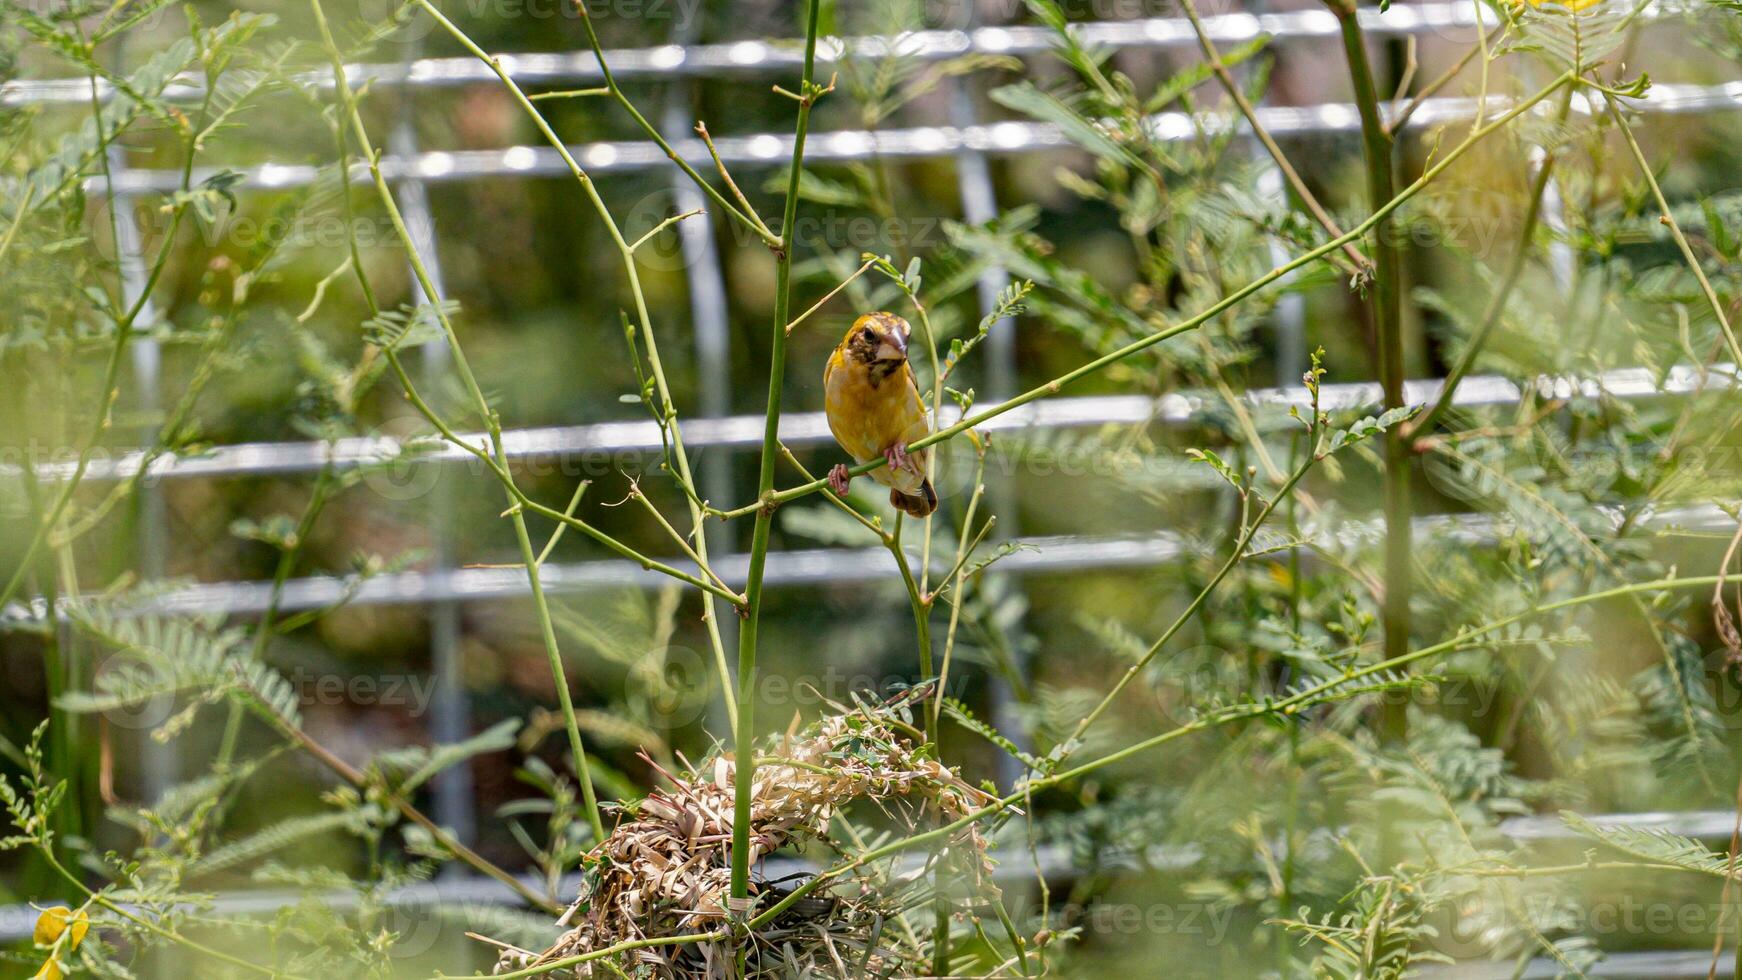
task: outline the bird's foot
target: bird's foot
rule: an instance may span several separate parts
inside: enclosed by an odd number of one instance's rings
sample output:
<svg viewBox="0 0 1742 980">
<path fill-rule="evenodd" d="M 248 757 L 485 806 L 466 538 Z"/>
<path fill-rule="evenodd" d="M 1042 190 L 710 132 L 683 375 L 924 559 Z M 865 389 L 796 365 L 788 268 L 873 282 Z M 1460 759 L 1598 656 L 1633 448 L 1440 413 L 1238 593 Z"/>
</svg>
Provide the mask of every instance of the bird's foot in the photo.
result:
<svg viewBox="0 0 1742 980">
<path fill-rule="evenodd" d="M 837 464 L 829 472 L 827 477 L 829 486 L 838 497 L 847 498 L 851 477 L 848 467 L 844 464 Z"/>
<path fill-rule="evenodd" d="M 884 451 L 884 455 L 891 469 L 915 471 L 910 457 L 903 444 L 898 443 Z"/>
</svg>

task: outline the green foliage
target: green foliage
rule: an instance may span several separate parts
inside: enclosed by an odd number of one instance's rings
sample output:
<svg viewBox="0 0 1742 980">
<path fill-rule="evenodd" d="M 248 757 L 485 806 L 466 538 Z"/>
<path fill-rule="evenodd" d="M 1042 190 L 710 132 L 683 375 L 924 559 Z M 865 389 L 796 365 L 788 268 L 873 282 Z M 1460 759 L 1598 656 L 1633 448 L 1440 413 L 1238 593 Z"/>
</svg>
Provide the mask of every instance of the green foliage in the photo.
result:
<svg viewBox="0 0 1742 980">
<path fill-rule="evenodd" d="M 415 241 L 401 241 L 393 174 L 372 205 L 352 178 L 381 159 L 385 92 L 328 77 L 405 28 L 440 26 L 414 1 L 340 27 L 241 12 L 208 26 L 192 4 L 0 8 L 0 75 L 50 65 L 100 93 L 75 111 L 0 108 L 0 264 L 9 292 L 0 338 L 12 448 L 71 445 L 77 476 L 25 480 L 0 517 L 27 532 L 5 555 L 6 655 L 40 668 L 49 722 L 0 718 L 2 849 L 56 890 L 89 884 L 94 933 L 76 967 L 114 978 L 234 968 L 303 976 L 397 976 L 424 969 L 421 928 L 491 940 L 429 967 L 449 974 L 569 942 L 598 909 L 571 909 L 573 874 L 598 875 L 601 832 L 659 881 L 669 869 L 623 841 L 677 771 L 726 781 L 735 749 L 709 708 L 730 666 L 722 625 L 807 673 L 749 733 L 875 704 L 915 749 L 988 787 L 973 816 L 1004 849 L 1067 861 L 1041 876 L 1037 916 L 1003 930 L 996 890 L 977 895 L 903 849 L 917 827 L 868 806 L 822 815 L 830 832 L 797 856 L 833 871 L 801 883 L 756 881 L 764 897 L 810 888 L 804 918 L 750 931 L 769 949 L 819 933 L 869 894 L 891 913 L 862 951 L 989 975 L 1098 975 L 1204 953 L 1174 934 L 1121 945 L 1071 919 L 1070 909 L 1142 893 L 1234 917 L 1220 975 L 1394 978 L 1491 957 L 1582 976 L 1616 943 L 1585 915 L 1613 871 L 1621 888 L 1730 877 L 1731 857 L 1699 840 L 1589 817 L 1606 809 L 1728 807 L 1735 774 L 1733 619 L 1696 593 L 1643 584 L 1700 574 L 1719 560 L 1742 479 L 1731 448 L 1742 411 L 1722 369 L 1742 254 L 1742 193 L 1708 189 L 1679 153 L 1634 163 L 1607 112 L 1561 111 L 1650 98 L 1633 51 L 1638 5 L 1481 7 L 1498 27 L 1458 93 L 1518 98 L 1531 71 L 1579 78 L 1473 151 L 1446 125 L 1404 131 L 1394 163 L 1404 175 L 1471 153 L 1394 212 L 1390 233 L 1408 233 L 1414 376 L 1466 369 L 1511 383 L 1518 396 L 1431 410 L 1328 399 L 1331 384 L 1367 377 L 1368 240 L 1329 244 L 1373 209 L 1347 186 L 1347 155 L 1282 140 L 1328 217 L 1306 209 L 1242 129 L 1206 61 L 1159 70 L 1088 43 L 1063 4 L 1032 0 L 1026 15 L 1055 36 L 1050 70 L 1000 55 L 915 59 L 900 42 L 845 49 L 793 99 L 872 131 L 986 86 L 993 110 L 1042 124 L 1069 145 L 1049 179 L 1014 166 L 1000 184 L 1048 191 L 975 225 L 929 198 L 932 173 L 897 157 L 789 164 L 760 189 L 898 230 L 932 222 L 942 240 L 852 241 L 781 227 L 773 279 L 812 290 L 818 322 L 879 308 L 913 311 L 919 385 L 934 413 L 988 411 L 980 361 L 999 330 L 1020 336 L 1029 410 L 1067 385 L 1132 396 L 1138 421 L 972 432 L 928 454 L 943 505 L 928 523 L 892 517 L 868 480 L 845 502 L 788 491 L 731 512 L 692 483 L 683 445 L 690 353 L 663 289 L 599 287 L 585 254 L 561 269 L 604 319 L 555 318 L 628 364 L 590 360 L 561 399 L 533 400 L 542 342 L 498 333 L 490 241 L 451 241 L 466 305 L 438 291 Z M 408 744 L 379 705 L 317 703 L 298 670 L 405 660 L 389 611 L 341 612 L 372 577 L 422 571 L 424 528 L 394 522 L 396 496 L 365 496 L 388 466 L 417 466 L 440 439 L 399 437 L 395 459 L 325 464 L 311 486 L 209 487 L 175 505 L 224 515 L 176 574 L 261 577 L 259 618 L 187 615 L 185 584 L 131 559 L 136 517 L 163 501 L 145 473 L 171 452 L 193 464 L 210 442 L 305 437 L 335 449 L 409 407 L 423 432 L 487 431 L 484 516 L 508 521 L 520 554 L 503 563 L 487 533 L 437 558 L 526 574 L 535 603 L 454 602 L 479 728 L 449 745 Z M 587 473 L 565 511 L 546 504 L 549 473 L 500 449 L 503 422 L 544 410 L 560 424 L 617 419 L 637 404 L 657 425 L 659 486 L 626 508 L 583 488 L 632 476 Z M 816 587 L 799 600 L 739 596 L 704 553 L 714 521 L 756 515 L 751 567 L 777 542 L 889 551 L 901 583 Z M 1391 659 L 1373 508 L 1398 445 L 1418 501 L 1407 655 Z M 419 809 L 442 775 L 465 767 L 499 803 L 474 851 Z M 672 583 L 544 595 L 570 553 L 618 559 Z M 155 339 L 187 380 L 168 405 L 135 404 L 126 365 L 141 338 Z M 296 194 L 249 187 L 243 177 L 282 125 L 316 179 Z M 824 32 L 926 29 L 920 3 L 825 9 Z M 114 785 L 148 737 L 201 764 L 168 786 Z M 455 872 L 492 877 L 526 907 L 409 900 Z M 1259 36 L 1219 53 L 1250 100 L 1267 95 L 1271 39 Z M 1575 862 L 1516 832 L 1516 818 L 1555 812 L 1592 848 Z M 118 193 L 111 162 L 127 154 L 185 174 L 177 187 Z M 1735 3 L 1690 20 L 1707 50 L 1742 63 Z M 98 455 L 141 440 L 136 475 L 94 492 L 85 472 Z M 1299 325 L 1298 387 L 1264 398 L 1285 322 Z M 211 893 L 252 886 L 291 894 L 267 916 L 221 912 Z M 594 205 L 616 247 L 615 186 L 586 177 L 565 192 Z M 1006 575 L 1033 539 L 1064 552 L 1063 574 Z M 898 676 L 828 691 L 836 665 L 883 671 L 900 656 Z M 1676 397 L 1630 398 L 1593 380 L 1624 368 L 1633 389 L 1680 385 Z M 129 220 L 156 246 L 124 268 L 114 244 Z M 769 305 L 732 252 L 733 308 Z M 756 204 L 708 175 L 715 221 Z M 469 187 L 439 192 L 483 214 L 512 196 Z M 629 125 L 615 82 L 581 111 Z M 336 584 L 292 609 L 286 583 L 307 574 Z M 769 387 L 812 397 L 814 372 L 794 366 Z M 1531 199 L 1534 158 L 1553 168 L 1554 205 Z M 412 352 L 439 342 L 441 377 L 410 370 Z M 1118 556 L 1113 573 L 1077 568 L 1077 547 Z M 312 245 L 296 232 L 333 220 L 345 240 Z M 751 823 L 707 813 L 714 844 Z M 1472 209 L 1489 197 L 1496 226 L 1468 235 Z M 849 742 L 831 765 L 888 747 Z M 668 495 L 690 511 L 689 527 L 664 517 Z M 492 122 L 468 101 L 465 127 Z"/>
</svg>

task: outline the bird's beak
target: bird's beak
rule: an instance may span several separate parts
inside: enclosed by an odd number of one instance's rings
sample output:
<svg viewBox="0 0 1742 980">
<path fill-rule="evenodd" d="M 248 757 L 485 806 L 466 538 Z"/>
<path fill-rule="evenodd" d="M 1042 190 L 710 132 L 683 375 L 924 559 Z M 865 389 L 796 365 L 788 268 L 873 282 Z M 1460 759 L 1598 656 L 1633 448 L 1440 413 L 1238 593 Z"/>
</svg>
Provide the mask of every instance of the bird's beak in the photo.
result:
<svg viewBox="0 0 1742 980">
<path fill-rule="evenodd" d="M 875 352 L 875 361 L 904 361 L 906 357 L 906 337 L 898 331 L 889 331 Z"/>
</svg>

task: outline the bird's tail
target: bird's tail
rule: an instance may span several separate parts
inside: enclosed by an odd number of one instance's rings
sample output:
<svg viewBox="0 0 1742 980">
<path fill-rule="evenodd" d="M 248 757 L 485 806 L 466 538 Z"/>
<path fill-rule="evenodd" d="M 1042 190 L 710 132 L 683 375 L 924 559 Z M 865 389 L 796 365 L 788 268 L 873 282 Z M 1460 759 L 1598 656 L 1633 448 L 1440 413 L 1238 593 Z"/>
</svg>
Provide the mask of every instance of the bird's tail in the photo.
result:
<svg viewBox="0 0 1742 980">
<path fill-rule="evenodd" d="M 933 513 L 937 507 L 938 499 L 930 479 L 924 479 L 917 491 L 910 493 L 905 493 L 898 489 L 892 489 L 890 495 L 891 504 L 899 511 L 916 518 L 924 518 Z"/>
</svg>

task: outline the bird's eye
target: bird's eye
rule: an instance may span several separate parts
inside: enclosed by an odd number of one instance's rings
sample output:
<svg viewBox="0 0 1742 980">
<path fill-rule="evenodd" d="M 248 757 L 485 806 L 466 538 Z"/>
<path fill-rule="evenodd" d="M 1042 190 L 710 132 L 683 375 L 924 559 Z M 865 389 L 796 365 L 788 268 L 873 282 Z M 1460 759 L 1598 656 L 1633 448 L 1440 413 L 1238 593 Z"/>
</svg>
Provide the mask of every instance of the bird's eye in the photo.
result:
<svg viewBox="0 0 1742 980">
<path fill-rule="evenodd" d="M 874 332 L 869 328 L 863 328 L 860 333 L 860 340 L 864 343 L 869 344 L 875 341 L 875 337 Z"/>
</svg>

